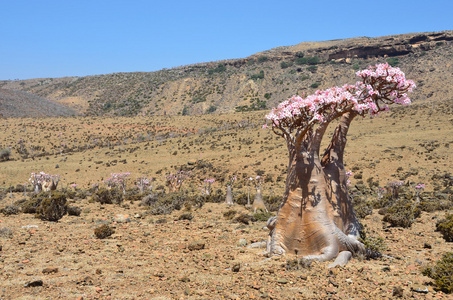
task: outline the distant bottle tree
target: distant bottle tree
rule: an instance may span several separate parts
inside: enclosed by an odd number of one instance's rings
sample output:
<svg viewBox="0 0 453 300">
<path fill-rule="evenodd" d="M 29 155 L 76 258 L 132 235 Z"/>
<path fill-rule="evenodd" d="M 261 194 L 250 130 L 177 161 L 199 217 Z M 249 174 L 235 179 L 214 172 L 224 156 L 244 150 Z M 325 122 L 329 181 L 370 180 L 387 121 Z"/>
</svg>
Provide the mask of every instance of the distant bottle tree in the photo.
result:
<svg viewBox="0 0 453 300">
<path fill-rule="evenodd" d="M 364 245 L 357 240 L 359 236 L 359 224 L 353 210 L 352 204 L 348 196 L 346 171 L 343 162 L 343 155 L 346 144 L 346 138 L 350 124 L 356 116 L 375 115 L 387 110 L 390 104 L 407 105 L 411 103 L 408 95 L 415 87 L 414 81 L 406 80 L 404 73 L 386 63 L 370 67 L 355 74 L 361 79 L 355 85 L 346 85 L 316 92 L 305 98 L 295 96 L 281 103 L 266 116 L 272 123 L 272 131 L 286 140 L 289 157 L 289 163 L 284 196 L 276 217 L 268 222 L 271 231 L 267 250 L 270 255 L 281 255 L 285 253 L 291 253 L 304 256 L 305 258 L 326 261 L 339 257 L 332 265 L 345 264 L 353 254 L 364 252 Z M 321 156 L 320 152 L 321 142 L 328 126 L 335 120 L 339 120 L 329 145 Z"/>
</svg>

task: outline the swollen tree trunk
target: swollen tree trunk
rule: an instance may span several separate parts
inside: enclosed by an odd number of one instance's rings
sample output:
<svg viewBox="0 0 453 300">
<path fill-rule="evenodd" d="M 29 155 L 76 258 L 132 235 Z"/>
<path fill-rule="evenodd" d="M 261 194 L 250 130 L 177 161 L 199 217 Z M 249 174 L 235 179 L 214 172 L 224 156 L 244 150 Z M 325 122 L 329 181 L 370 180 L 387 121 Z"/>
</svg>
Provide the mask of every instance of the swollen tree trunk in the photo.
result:
<svg viewBox="0 0 453 300">
<path fill-rule="evenodd" d="M 256 211 L 260 209 L 261 210 L 267 212 L 269 212 L 268 211 L 264 203 L 263 198 L 261 192 L 261 185 L 258 185 L 256 189 L 256 193 L 254 201 L 252 205 L 253 212 L 256 213 Z"/>
<path fill-rule="evenodd" d="M 228 185 L 227 188 L 226 198 L 225 203 L 229 205 L 233 205 L 234 204 L 233 201 L 232 190 L 230 185 Z"/>
<path fill-rule="evenodd" d="M 340 252 L 345 251 L 334 264 L 345 264 L 352 254 L 365 251 L 363 245 L 357 241 L 358 234 L 357 223 L 347 192 L 345 171 L 343 164 L 343 153 L 346 142 L 346 134 L 350 123 L 355 115 L 345 114 L 341 119 L 330 144 L 322 160 L 319 155 L 320 142 L 327 126 L 319 127 L 314 132 L 309 134 L 295 144 L 287 142 L 290 155 L 285 193 L 270 234 L 268 249 L 269 255 L 281 255 L 285 253 L 291 253 L 303 256 L 308 259 L 317 259 L 323 261 L 330 260 L 338 256 Z"/>
</svg>

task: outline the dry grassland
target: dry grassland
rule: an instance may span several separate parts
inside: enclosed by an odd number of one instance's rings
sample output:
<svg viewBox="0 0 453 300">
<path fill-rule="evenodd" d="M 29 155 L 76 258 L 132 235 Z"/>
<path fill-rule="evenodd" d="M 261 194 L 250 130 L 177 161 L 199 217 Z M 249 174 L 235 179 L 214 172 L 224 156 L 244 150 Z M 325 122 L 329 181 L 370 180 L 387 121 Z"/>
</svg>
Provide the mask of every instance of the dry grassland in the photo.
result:
<svg viewBox="0 0 453 300">
<path fill-rule="evenodd" d="M 223 203 L 207 203 L 200 207 L 185 207 L 165 215 L 154 215 L 137 201 L 128 201 L 121 204 L 101 204 L 90 197 L 83 199 L 68 199 L 69 204 L 81 208 L 81 216 L 65 216 L 57 222 L 44 221 L 25 213 L 0 215 L 0 299 L 363 299 L 451 299 L 450 295 L 434 290 L 431 279 L 420 274 L 422 268 L 435 262 L 446 252 L 451 252 L 451 247 L 435 229 L 437 220 L 442 219 L 448 211 L 423 212 L 410 228 L 393 227 L 382 221 L 382 216 L 375 210 L 360 221 L 366 226 L 367 235 L 383 240 L 385 257 L 375 260 L 354 259 L 346 266 L 328 270 L 326 262 L 315 262 L 308 266 L 296 266 L 289 263 L 291 256 L 266 260 L 261 250 L 244 246 L 267 238 L 264 220 L 243 224 L 225 217 L 233 210 L 237 215 L 252 213 L 242 205 L 227 206 Z M 43 172 L 61 175 L 59 189 L 77 183 L 83 190 L 94 184 L 104 185 L 103 180 L 115 172 L 130 172 L 132 179 L 142 176 L 155 178 L 154 187 L 164 184 L 164 174 L 178 170 L 181 166 L 193 168 L 191 177 L 183 188 L 199 194 L 198 184 L 208 178 L 216 178 L 213 188 L 225 190 L 226 181 L 234 174 L 239 178 L 234 187 L 235 194 L 246 191 L 245 179 L 258 174 L 265 177 L 263 195 L 282 195 L 286 174 L 287 155 L 284 140 L 261 128 L 264 121 L 264 112 L 225 115 L 163 117 L 107 118 L 2 119 L 0 126 L 0 148 L 12 147 L 10 160 L 0 162 L 0 185 L 4 190 L 0 209 L 25 197 L 21 192 L 9 193 L 10 187 L 27 182 L 31 172 Z M 428 192 L 438 188 L 451 176 L 453 131 L 451 102 L 437 102 L 396 109 L 375 119 L 366 118 L 353 121 L 345 156 L 346 168 L 354 171 L 353 186 L 377 181 L 384 187 L 389 181 L 402 180 L 411 184 L 426 183 Z M 93 230 L 106 223 L 116 231 L 106 239 L 96 238 Z"/>
<path fill-rule="evenodd" d="M 0 163 L 0 186 L 6 187 L 26 183 L 31 172 L 43 172 L 61 175 L 63 185 L 77 184 L 81 187 L 88 187 L 93 184 L 100 183 L 112 173 L 131 172 L 133 178 L 143 176 L 153 177 L 161 185 L 164 181 L 164 175 L 168 172 L 174 172 L 189 162 L 199 160 L 211 163 L 215 170 L 206 170 L 207 174 L 196 174 L 199 178 L 191 178 L 194 183 L 210 178 L 216 178 L 215 188 L 224 188 L 223 181 L 233 174 L 242 179 L 259 175 L 269 177 L 265 190 L 281 193 L 286 175 L 287 157 L 285 141 L 268 130 L 261 129 L 265 114 L 261 112 L 219 115 L 118 118 L 66 118 L 44 119 L 4 119 L 0 124 L 0 148 L 12 147 L 11 160 Z M 400 108 L 378 118 L 356 118 L 351 127 L 345 154 L 346 168 L 362 174 L 363 182 L 372 177 L 383 186 L 389 181 L 397 180 L 408 172 L 412 174 L 406 179 L 416 183 L 426 183 L 429 191 L 429 181 L 433 174 L 451 171 L 452 161 L 450 145 L 453 141 L 451 114 L 443 108 L 449 103 Z"/>
</svg>

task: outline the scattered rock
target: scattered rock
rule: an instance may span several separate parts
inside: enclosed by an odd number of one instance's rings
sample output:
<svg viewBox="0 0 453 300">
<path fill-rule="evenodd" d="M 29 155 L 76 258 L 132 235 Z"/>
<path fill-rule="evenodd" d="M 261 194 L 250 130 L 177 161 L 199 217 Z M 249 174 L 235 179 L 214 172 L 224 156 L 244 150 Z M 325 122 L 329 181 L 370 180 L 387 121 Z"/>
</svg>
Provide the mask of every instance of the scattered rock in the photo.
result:
<svg viewBox="0 0 453 300">
<path fill-rule="evenodd" d="M 177 220 L 189 220 L 189 221 L 193 219 L 193 217 L 192 213 L 188 212 L 183 213 L 182 216 L 181 214 Z"/>
<path fill-rule="evenodd" d="M 191 251 L 204 249 L 205 247 L 205 243 L 202 241 L 195 241 L 191 243 L 190 243 L 188 247 L 189 250 Z"/>
<path fill-rule="evenodd" d="M 283 278 L 282 279 L 278 279 L 277 282 L 277 283 L 282 284 L 287 284 L 288 282 L 288 280 Z"/>
<path fill-rule="evenodd" d="M 247 246 L 247 244 L 248 244 L 246 239 L 240 239 L 238 243 L 238 246 L 243 247 Z"/>
<path fill-rule="evenodd" d="M 327 287 L 325 290 L 326 293 L 329 294 L 336 294 L 337 292 L 335 288 L 333 287 Z"/>
<path fill-rule="evenodd" d="M 427 287 L 423 286 L 413 286 L 412 288 L 411 286 L 411 291 L 418 293 L 426 294 L 430 292 L 429 291 Z"/>
<path fill-rule="evenodd" d="M 389 272 L 390 271 L 390 267 L 388 266 L 386 266 L 381 269 L 383 272 Z"/>
<path fill-rule="evenodd" d="M 41 280 L 33 280 L 35 281 L 31 281 L 24 284 L 24 287 L 34 287 L 43 286 L 43 281 Z"/>
<path fill-rule="evenodd" d="M 117 214 L 113 219 L 114 222 L 121 223 L 126 223 L 130 222 L 130 216 L 127 214 Z"/>
<path fill-rule="evenodd" d="M 398 286 L 397 286 L 393 288 L 393 296 L 396 297 L 403 297 L 403 295 L 404 291 L 402 287 Z"/>
<path fill-rule="evenodd" d="M 86 286 L 90 286 L 94 285 L 94 281 L 93 280 L 90 276 L 87 276 L 77 282 L 78 285 Z"/>
<path fill-rule="evenodd" d="M 58 273 L 59 269 L 56 267 L 48 267 L 42 270 L 43 275 L 44 274 L 47 274 Z"/>
<path fill-rule="evenodd" d="M 249 225 L 250 222 L 255 221 L 254 217 L 245 213 L 242 214 L 236 218 L 235 219 L 236 222 L 242 223 L 246 225 Z"/>
<path fill-rule="evenodd" d="M 239 272 L 240 270 L 240 264 L 238 263 L 234 265 L 233 264 L 232 271 L 235 272 Z"/>
<path fill-rule="evenodd" d="M 82 209 L 78 207 L 74 206 L 69 206 L 67 211 L 68 215 L 75 216 L 80 216 L 80 215 L 82 211 Z"/>
</svg>

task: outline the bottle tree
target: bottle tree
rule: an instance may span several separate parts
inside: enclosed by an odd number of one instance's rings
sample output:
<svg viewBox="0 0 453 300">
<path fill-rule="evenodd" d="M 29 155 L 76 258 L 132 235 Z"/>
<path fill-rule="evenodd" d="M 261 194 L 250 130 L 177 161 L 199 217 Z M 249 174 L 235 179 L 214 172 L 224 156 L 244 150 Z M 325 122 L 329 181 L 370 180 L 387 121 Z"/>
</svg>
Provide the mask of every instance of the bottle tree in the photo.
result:
<svg viewBox="0 0 453 300">
<path fill-rule="evenodd" d="M 390 104 L 409 105 L 411 102 L 407 94 L 415 88 L 414 82 L 406 79 L 402 71 L 387 64 L 379 64 L 355 73 L 361 79 L 354 85 L 345 85 L 341 87 L 334 87 L 324 91 L 318 91 L 305 98 L 295 96 L 281 103 L 265 117 L 272 122 L 272 131 L 286 140 L 289 157 L 288 169 L 284 196 L 276 217 L 268 222 L 270 233 L 267 249 L 268 255 L 281 255 L 285 253 L 292 253 L 310 259 L 325 261 L 338 257 L 332 266 L 346 263 L 353 254 L 365 251 L 363 244 L 358 241 L 359 227 L 347 190 L 347 177 L 343 162 L 343 155 L 346 144 L 346 138 L 350 124 L 356 116 L 375 115 L 387 110 Z M 338 122 L 329 145 L 322 155 L 320 155 L 320 145 L 327 128 L 334 120 Z"/>
</svg>

